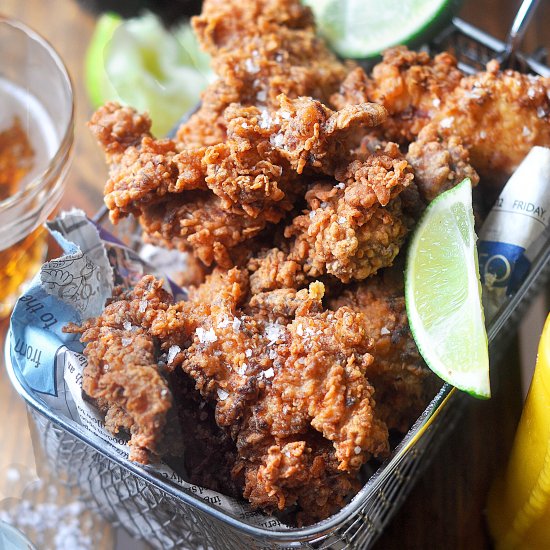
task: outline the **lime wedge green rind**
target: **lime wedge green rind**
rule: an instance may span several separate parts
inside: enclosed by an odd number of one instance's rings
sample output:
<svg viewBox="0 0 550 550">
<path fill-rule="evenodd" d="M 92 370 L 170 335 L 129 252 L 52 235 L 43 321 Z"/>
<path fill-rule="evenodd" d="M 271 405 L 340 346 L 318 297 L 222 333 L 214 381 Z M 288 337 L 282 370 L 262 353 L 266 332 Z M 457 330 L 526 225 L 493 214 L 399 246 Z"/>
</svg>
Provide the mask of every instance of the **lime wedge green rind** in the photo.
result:
<svg viewBox="0 0 550 550">
<path fill-rule="evenodd" d="M 118 95 L 110 82 L 105 70 L 104 59 L 105 51 L 109 44 L 115 31 L 122 22 L 122 18 L 117 14 L 108 12 L 102 15 L 98 20 L 87 51 L 85 61 L 85 79 L 86 89 L 91 103 L 94 108 L 98 107 L 107 100 L 114 100 L 118 98 Z"/>
<path fill-rule="evenodd" d="M 444 380 L 458 388 L 480 398 L 490 398 L 488 346 L 481 300 L 481 288 L 478 265 L 471 194 L 471 182 L 467 179 L 432 202 L 419 222 L 409 245 L 405 278 L 405 295 L 410 328 L 419 350 L 429 367 Z"/>
<path fill-rule="evenodd" d="M 340 56 L 355 58 L 370 58 L 378 56 L 384 50 L 390 47 L 402 44 L 414 47 L 427 42 L 448 25 L 461 4 L 461 0 L 386 0 L 382 2 L 375 0 L 303 0 L 314 12 L 320 33 Z"/>
</svg>

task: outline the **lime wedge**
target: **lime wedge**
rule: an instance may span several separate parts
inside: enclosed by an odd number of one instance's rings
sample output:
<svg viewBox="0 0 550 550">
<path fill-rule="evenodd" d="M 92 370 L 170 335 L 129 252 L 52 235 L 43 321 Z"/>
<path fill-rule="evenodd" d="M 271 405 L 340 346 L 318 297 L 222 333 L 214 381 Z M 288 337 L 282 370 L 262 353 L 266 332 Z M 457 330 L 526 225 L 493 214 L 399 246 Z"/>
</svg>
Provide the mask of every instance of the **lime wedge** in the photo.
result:
<svg viewBox="0 0 550 550">
<path fill-rule="evenodd" d="M 104 57 L 104 51 L 111 40 L 114 32 L 122 21 L 121 17 L 113 13 L 105 13 L 98 20 L 89 46 L 86 54 L 85 67 L 85 79 L 88 95 L 93 107 L 97 108 L 103 103 L 108 100 L 114 100 L 121 101 L 113 87 L 105 70 Z"/>
<path fill-rule="evenodd" d="M 447 25 L 460 5 L 460 0 L 381 0 L 302 0 L 305 4 L 310 6 L 314 13 L 321 33 L 335 51 L 343 57 L 366 58 L 377 56 L 385 49 L 401 44 L 417 46 L 428 41 Z"/>
<path fill-rule="evenodd" d="M 158 135 L 165 135 L 181 117 L 199 102 L 201 92 L 213 77 L 209 67 L 209 57 L 200 51 L 197 41 L 188 23 L 173 32 L 166 30 L 158 18 L 149 12 L 140 17 L 123 21 L 108 14 L 101 17 L 89 48 L 87 59 L 87 84 L 91 101 L 96 106 L 109 100 L 115 100 L 149 113 L 153 121 L 153 132 Z"/>
<path fill-rule="evenodd" d="M 462 183 L 441 195 L 430 204 L 420 221 L 411 239 L 408 252 L 405 279 L 405 292 L 407 312 L 412 333 L 422 356 L 432 371 L 449 383 L 477 397 L 490 398 L 488 347 L 481 296 L 481 289 L 478 265 L 470 179 L 465 179 Z"/>
</svg>

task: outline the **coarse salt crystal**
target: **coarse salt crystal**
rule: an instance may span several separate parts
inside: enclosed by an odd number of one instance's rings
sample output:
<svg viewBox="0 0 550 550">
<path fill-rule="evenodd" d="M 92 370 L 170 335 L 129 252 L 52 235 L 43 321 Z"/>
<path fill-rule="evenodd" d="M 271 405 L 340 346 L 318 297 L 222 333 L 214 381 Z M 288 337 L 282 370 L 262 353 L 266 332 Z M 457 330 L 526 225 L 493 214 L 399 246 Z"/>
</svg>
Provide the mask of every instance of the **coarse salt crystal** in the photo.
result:
<svg viewBox="0 0 550 550">
<path fill-rule="evenodd" d="M 268 346 L 272 345 L 282 338 L 283 331 L 281 325 L 274 323 L 267 323 L 265 330 L 265 335 L 268 340 Z"/>
<path fill-rule="evenodd" d="M 245 352 L 245 356 L 249 358 L 252 356 L 252 350 L 250 349 L 246 349 Z"/>
<path fill-rule="evenodd" d="M 442 119 L 440 123 L 440 126 L 443 128 L 450 128 L 452 125 L 454 121 L 454 117 L 447 117 L 443 119 Z"/>
<path fill-rule="evenodd" d="M 123 326 L 124 330 L 131 331 L 133 327 L 132 328 L 132 324 L 128 321 L 127 320 L 123 322 Z"/>
<path fill-rule="evenodd" d="M 531 87 L 530 87 L 527 92 L 528 97 L 531 99 L 533 99 L 535 97 L 536 93 L 535 89 Z"/>
<path fill-rule="evenodd" d="M 146 310 L 148 304 L 147 300 L 141 300 L 139 303 L 139 311 L 140 313 L 144 313 Z"/>
<path fill-rule="evenodd" d="M 479 135 L 481 139 L 485 139 L 487 135 L 485 131 L 483 130 L 481 131 L 480 131 Z"/>
<path fill-rule="evenodd" d="M 312 210 L 314 211 L 310 211 L 309 215 L 310 219 L 313 219 L 314 218 L 316 214 L 316 210 Z"/>
<path fill-rule="evenodd" d="M 247 363 L 243 363 L 239 368 L 237 371 L 239 375 L 243 376 L 245 374 L 248 367 Z"/>
<path fill-rule="evenodd" d="M 320 207 L 324 209 L 325 208 L 328 206 L 328 202 L 324 201 L 323 200 L 320 204 Z"/>
<path fill-rule="evenodd" d="M 346 185 L 345 183 L 341 182 L 335 185 L 335 187 L 339 189 L 345 189 Z"/>
<path fill-rule="evenodd" d="M 356 446 L 354 450 L 354 451 L 356 455 L 360 454 L 362 450 L 360 446 Z"/>
<path fill-rule="evenodd" d="M 218 328 L 224 328 L 228 327 L 231 323 L 231 322 L 228 316 L 224 316 L 224 318 L 217 324 Z"/>
<path fill-rule="evenodd" d="M 273 121 L 272 120 L 267 110 L 263 110 L 261 114 L 261 116 L 259 124 L 260 128 L 265 129 L 267 129 L 271 127 Z"/>
<path fill-rule="evenodd" d="M 261 90 L 257 92 L 256 97 L 257 101 L 261 102 L 265 102 L 267 98 L 267 93 L 265 90 Z"/>
<path fill-rule="evenodd" d="M 240 329 L 241 325 L 241 321 L 239 318 L 235 317 L 233 320 L 232 325 L 234 331 L 238 331 Z"/>
<path fill-rule="evenodd" d="M 253 74 L 258 73 L 260 69 L 259 68 L 252 60 L 252 59 L 249 58 L 245 60 L 245 68 L 247 72 Z"/>
<path fill-rule="evenodd" d="M 274 376 L 274 372 L 273 368 L 270 367 L 270 368 L 264 371 L 263 372 L 263 376 L 264 374 L 265 378 L 271 378 Z"/>
<path fill-rule="evenodd" d="M 279 113 L 282 119 L 283 118 L 285 120 L 289 120 L 291 117 L 291 113 L 285 110 L 281 110 Z"/>
<path fill-rule="evenodd" d="M 166 397 L 167 396 L 169 392 L 168 393 L 168 389 L 164 388 L 160 391 L 162 397 Z"/>
<path fill-rule="evenodd" d="M 281 133 L 277 133 L 270 136 L 270 144 L 274 146 L 275 147 L 280 148 L 283 146 L 284 142 L 284 137 Z"/>
<path fill-rule="evenodd" d="M 537 109 L 537 114 L 538 118 L 543 118 L 546 114 L 546 113 L 545 109 L 541 106 L 540 105 Z"/>
<path fill-rule="evenodd" d="M 340 217 L 338 220 L 338 224 L 342 225 L 342 224 L 346 223 L 346 218 L 344 217 Z"/>
<path fill-rule="evenodd" d="M 176 356 L 181 350 L 180 346 L 174 345 L 169 348 L 167 358 L 167 364 L 171 364 Z"/>
<path fill-rule="evenodd" d="M 218 398 L 222 401 L 224 401 L 228 398 L 229 394 L 228 392 L 220 388 L 218 388 L 217 391 Z"/>
<path fill-rule="evenodd" d="M 299 336 L 303 336 L 304 332 L 302 324 L 298 324 L 297 327 L 296 332 Z"/>
<path fill-rule="evenodd" d="M 127 338 L 123 337 L 121 340 L 122 345 L 125 347 L 131 344 L 132 340 L 131 338 Z"/>
<path fill-rule="evenodd" d="M 277 356 L 277 351 L 274 349 L 270 349 L 268 353 L 268 355 L 269 359 L 274 360 Z"/>
<path fill-rule="evenodd" d="M 244 121 L 241 125 L 242 128 L 244 129 L 248 129 L 249 127 L 249 125 L 245 122 Z"/>
<path fill-rule="evenodd" d="M 438 98 L 434 98 L 432 102 L 433 106 L 437 108 L 438 107 L 440 106 L 441 102 L 442 101 Z"/>
<path fill-rule="evenodd" d="M 530 129 L 526 126 L 524 126 L 522 130 L 522 135 L 525 136 L 525 137 L 530 135 L 531 133 Z"/>
<path fill-rule="evenodd" d="M 291 456 L 291 455 L 290 451 L 286 450 L 282 453 L 287 457 L 290 458 Z"/>
<path fill-rule="evenodd" d="M 389 335 L 390 333 L 390 332 L 386 327 L 382 327 L 380 331 L 380 334 L 383 335 Z"/>
<path fill-rule="evenodd" d="M 211 343 L 216 341 L 217 337 L 215 332 L 213 328 L 206 330 L 202 327 L 196 328 L 196 334 L 198 338 L 201 343 Z"/>
</svg>

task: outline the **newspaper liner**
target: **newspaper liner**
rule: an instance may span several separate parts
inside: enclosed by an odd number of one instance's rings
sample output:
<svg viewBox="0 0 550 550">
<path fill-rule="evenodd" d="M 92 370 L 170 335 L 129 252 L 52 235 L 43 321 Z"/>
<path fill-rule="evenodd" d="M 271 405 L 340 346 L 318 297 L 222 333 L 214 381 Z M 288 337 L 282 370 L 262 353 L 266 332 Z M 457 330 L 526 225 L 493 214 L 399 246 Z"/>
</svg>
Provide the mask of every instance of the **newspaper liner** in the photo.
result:
<svg viewBox="0 0 550 550">
<path fill-rule="evenodd" d="M 534 146 L 507 183 L 483 224 L 480 234 L 478 244 L 480 275 L 483 288 L 483 302 L 486 320 L 491 320 L 509 298 L 518 290 L 528 273 L 532 264 L 550 237 L 550 148 Z"/>
<path fill-rule="evenodd" d="M 165 288 L 177 299 L 185 299 L 186 293 L 111 235 L 95 225 L 81 211 L 73 210 L 48 223 L 48 228 L 66 253 L 61 258 L 45 263 L 25 294 L 20 298 L 14 309 L 10 326 L 11 359 L 17 373 L 42 399 L 56 413 L 70 418 L 100 438 L 124 458 L 128 458 L 128 448 L 124 439 L 114 436 L 106 430 L 103 415 L 93 406 L 82 398 L 82 373 L 87 361 L 77 335 L 63 333 L 62 328 L 70 322 L 78 322 L 100 314 L 115 285 L 134 286 L 145 273 L 165 278 Z M 197 496 L 254 525 L 269 528 L 287 528 L 278 519 L 256 512 L 244 502 L 187 482 L 165 463 L 145 467 L 191 492 Z"/>
</svg>

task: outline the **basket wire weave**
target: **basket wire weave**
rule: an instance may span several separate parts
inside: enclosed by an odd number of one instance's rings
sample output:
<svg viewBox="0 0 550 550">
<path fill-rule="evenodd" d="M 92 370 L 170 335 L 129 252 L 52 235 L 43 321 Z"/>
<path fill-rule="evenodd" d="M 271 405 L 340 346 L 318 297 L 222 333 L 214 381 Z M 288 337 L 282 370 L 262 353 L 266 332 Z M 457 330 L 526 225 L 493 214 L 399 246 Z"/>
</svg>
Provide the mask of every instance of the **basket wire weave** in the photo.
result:
<svg viewBox="0 0 550 550">
<path fill-rule="evenodd" d="M 110 522 L 123 526 L 133 537 L 146 539 L 155 549 L 202 549 L 210 548 L 227 550 L 304 548 L 311 549 L 366 549 L 372 545 L 404 500 L 441 443 L 459 418 L 465 398 L 446 384 L 390 457 L 368 481 L 351 503 L 333 517 L 308 528 L 272 531 L 267 528 L 259 528 L 231 516 L 187 490 L 158 478 L 110 451 L 102 441 L 78 426 L 48 410 L 18 379 L 10 364 L 7 352 L 8 372 L 16 389 L 26 401 L 44 457 L 53 476 L 70 487 L 78 487 L 84 499 Z M 485 63 L 503 51 L 504 44 L 456 18 L 452 25 L 437 38 L 431 46 L 433 52 L 445 49 L 454 53 L 462 70 L 468 73 L 483 69 Z M 517 326 L 523 311 L 547 279 L 550 272 L 550 245 L 538 259 L 523 286 L 489 330 L 492 361 L 505 336 Z M 548 75 L 550 71 L 540 58 L 525 58 L 532 72 Z"/>
</svg>

